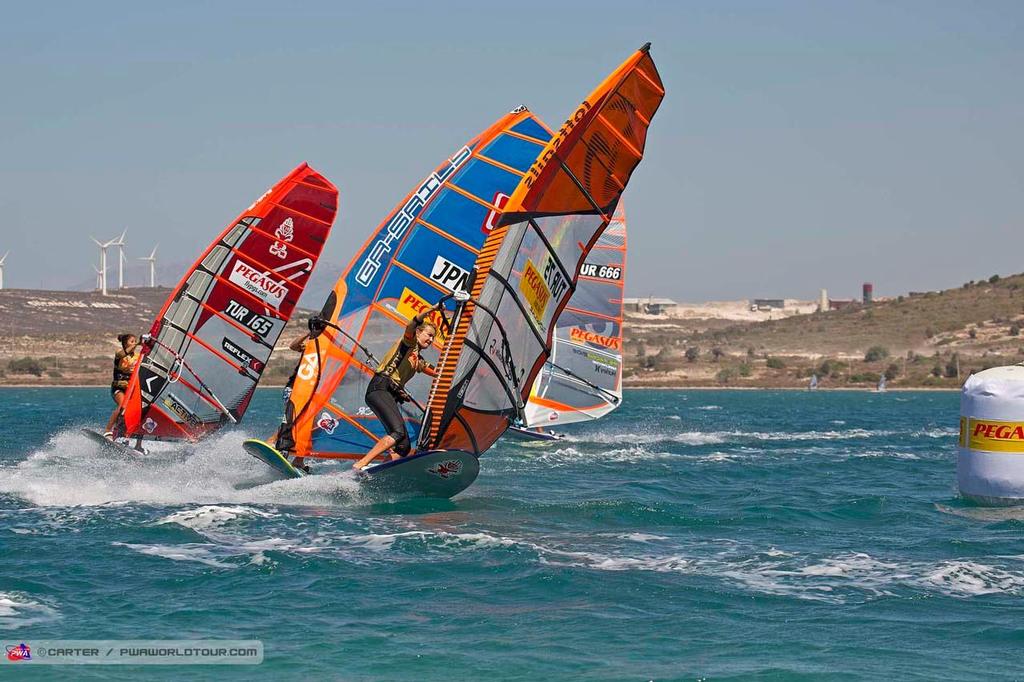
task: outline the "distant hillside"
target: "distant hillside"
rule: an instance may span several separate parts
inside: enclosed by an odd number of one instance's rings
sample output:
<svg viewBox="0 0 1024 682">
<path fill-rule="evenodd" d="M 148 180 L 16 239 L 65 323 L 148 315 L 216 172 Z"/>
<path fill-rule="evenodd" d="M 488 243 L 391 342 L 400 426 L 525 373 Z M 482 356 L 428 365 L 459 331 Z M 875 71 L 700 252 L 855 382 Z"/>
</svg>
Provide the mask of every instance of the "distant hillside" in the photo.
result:
<svg viewBox="0 0 1024 682">
<path fill-rule="evenodd" d="M 155 315 L 172 291 L 168 287 L 123 289 L 105 297 L 96 292 L 58 291 L 7 289 L 0 291 L 0 384 L 75 384 L 104 385 L 110 382 L 112 356 L 119 347 L 115 337 L 122 332 L 143 333 L 149 329 Z M 290 373 L 296 358 L 283 347 L 301 333 L 311 312 L 299 309 L 285 331 L 265 373 L 265 381 L 282 383 Z"/>
<path fill-rule="evenodd" d="M 631 381 L 639 383 L 696 384 L 804 385 L 812 372 L 830 380 L 825 385 L 874 385 L 881 373 L 889 373 L 892 385 L 957 386 L 955 367 L 959 364 L 961 381 L 972 370 L 994 365 L 1020 362 L 1023 344 L 1019 333 L 1024 324 L 1024 274 L 967 284 L 955 289 L 903 296 L 869 305 L 753 323 L 701 325 L 698 321 L 665 318 L 653 326 L 646 320 L 630 334 L 626 345 Z M 873 348 L 872 361 L 863 360 Z"/>
<path fill-rule="evenodd" d="M 626 318 L 624 350 L 627 386 L 806 386 L 809 376 L 818 374 L 822 387 L 872 387 L 884 373 L 892 387 L 956 387 L 974 369 L 1024 361 L 1024 343 L 1019 335 L 1024 323 L 1024 275 L 1013 275 L 942 291 L 902 297 L 864 306 L 758 322 L 734 322 L 722 319 L 638 316 Z M 116 335 L 123 331 L 144 331 L 169 293 L 168 288 L 138 288 L 103 297 L 94 292 L 66 292 L 23 290 L 0 290 L 0 383 L 107 384 L 111 359 L 117 348 Z M 297 357 L 283 347 L 303 331 L 311 310 L 297 312 L 269 363 L 264 383 L 281 383 L 290 373 Z M 304 309 L 320 304 L 303 297 Z"/>
</svg>

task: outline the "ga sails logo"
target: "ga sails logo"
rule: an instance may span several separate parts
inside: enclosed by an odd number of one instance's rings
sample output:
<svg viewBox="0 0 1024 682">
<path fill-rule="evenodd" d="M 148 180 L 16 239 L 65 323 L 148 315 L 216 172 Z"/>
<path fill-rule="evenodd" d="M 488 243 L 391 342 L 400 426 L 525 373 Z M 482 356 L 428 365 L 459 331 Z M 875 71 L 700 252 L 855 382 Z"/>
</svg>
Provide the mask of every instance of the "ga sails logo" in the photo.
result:
<svg viewBox="0 0 1024 682">
<path fill-rule="evenodd" d="M 278 281 L 268 272 L 261 272 L 239 258 L 229 276 L 229 281 L 239 286 L 257 298 L 278 309 L 289 292 L 288 288 L 282 281 Z"/>
<path fill-rule="evenodd" d="M 357 270 L 355 281 L 365 287 L 369 286 L 382 264 L 387 259 L 386 255 L 391 253 L 394 246 L 403 236 L 421 210 L 447 179 L 467 160 L 471 157 L 472 152 L 468 147 L 464 147 L 449 159 L 445 167 L 427 177 L 421 185 L 384 227 L 383 233 L 370 248 L 368 254 Z"/>
</svg>

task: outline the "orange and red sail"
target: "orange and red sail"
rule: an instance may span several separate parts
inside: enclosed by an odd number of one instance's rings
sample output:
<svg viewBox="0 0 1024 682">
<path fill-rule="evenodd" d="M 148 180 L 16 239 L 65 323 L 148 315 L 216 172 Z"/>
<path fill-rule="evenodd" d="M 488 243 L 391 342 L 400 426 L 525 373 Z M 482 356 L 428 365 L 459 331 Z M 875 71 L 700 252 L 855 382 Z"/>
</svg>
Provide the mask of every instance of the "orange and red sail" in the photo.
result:
<svg viewBox="0 0 1024 682">
<path fill-rule="evenodd" d="M 647 44 L 623 63 L 572 114 L 535 159 L 503 209 L 477 258 L 470 300 L 459 309 L 455 328 L 443 351 L 432 389 L 419 441 L 419 448 L 465 450 L 479 454 L 491 446 L 513 420 L 522 420 L 531 386 L 550 353 L 555 323 L 575 289 L 581 265 L 609 223 L 625 187 L 643 155 L 648 127 L 665 94 Z"/>
<path fill-rule="evenodd" d="M 304 163 L 283 178 L 241 214 L 213 242 L 186 273 L 160 311 L 150 331 L 151 340 L 133 374 L 124 403 L 126 435 L 166 440 L 197 440 L 242 417 L 277 340 L 291 316 L 326 241 L 338 211 L 338 190 L 330 181 Z"/>
</svg>

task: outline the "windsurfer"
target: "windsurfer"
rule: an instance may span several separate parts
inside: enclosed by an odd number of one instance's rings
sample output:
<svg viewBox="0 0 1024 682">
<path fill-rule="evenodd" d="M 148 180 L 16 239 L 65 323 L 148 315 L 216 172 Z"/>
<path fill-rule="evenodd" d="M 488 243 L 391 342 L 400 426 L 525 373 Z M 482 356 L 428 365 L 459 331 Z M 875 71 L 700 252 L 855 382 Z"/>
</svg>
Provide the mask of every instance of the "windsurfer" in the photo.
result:
<svg viewBox="0 0 1024 682">
<path fill-rule="evenodd" d="M 435 376 L 435 367 L 421 357 L 421 352 L 432 345 L 437 331 L 437 326 L 426 318 L 433 312 L 443 310 L 443 300 L 432 308 L 416 315 L 407 324 L 402 338 L 394 344 L 377 368 L 367 388 L 364 401 L 388 431 L 353 468 L 357 470 L 363 469 L 378 456 L 389 450 L 393 450 L 391 457 L 395 459 L 408 455 L 412 445 L 398 404 L 411 400 L 404 388 L 417 372 Z"/>
<path fill-rule="evenodd" d="M 301 355 L 304 350 L 306 342 L 310 339 L 314 332 L 314 317 L 310 322 L 310 331 L 292 341 L 287 348 L 300 354 L 300 358 L 286 384 L 283 393 L 284 411 L 281 423 L 279 427 L 274 447 L 285 456 L 294 450 L 295 444 L 292 434 L 292 427 L 294 419 L 293 408 L 290 398 L 295 380 L 302 361 Z M 309 472 L 308 467 L 304 465 L 304 458 L 298 457 L 291 463 L 297 468 Z"/>
<path fill-rule="evenodd" d="M 122 333 L 117 338 L 122 348 L 115 353 L 113 364 L 113 373 L 111 387 L 111 395 L 116 405 L 107 423 L 104 436 L 113 441 L 113 430 L 122 411 L 125 394 L 133 371 L 141 356 L 137 336 L 130 333 Z"/>
</svg>

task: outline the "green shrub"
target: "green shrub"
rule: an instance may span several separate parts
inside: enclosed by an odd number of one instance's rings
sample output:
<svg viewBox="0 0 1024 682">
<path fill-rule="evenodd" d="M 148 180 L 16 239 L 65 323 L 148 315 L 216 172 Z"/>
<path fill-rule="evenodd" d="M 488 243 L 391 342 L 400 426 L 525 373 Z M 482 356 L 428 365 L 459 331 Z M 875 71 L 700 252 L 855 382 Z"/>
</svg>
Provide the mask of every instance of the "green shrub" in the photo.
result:
<svg viewBox="0 0 1024 682">
<path fill-rule="evenodd" d="M 885 347 L 876 345 L 869 348 L 864 358 L 864 362 L 875 362 L 889 357 L 889 350 Z"/>
<path fill-rule="evenodd" d="M 8 368 L 11 373 L 31 374 L 37 377 L 42 376 L 44 367 L 36 358 L 24 357 L 24 358 L 9 361 Z"/>
<path fill-rule="evenodd" d="M 696 361 L 700 354 L 699 348 L 690 346 L 685 352 L 685 357 L 687 361 L 692 363 Z"/>
<path fill-rule="evenodd" d="M 751 366 L 746 363 L 741 363 L 738 368 L 738 372 L 741 377 L 749 377 L 751 374 Z"/>
<path fill-rule="evenodd" d="M 719 371 L 716 375 L 716 380 L 720 383 L 727 383 L 734 378 L 736 374 L 734 370 L 730 368 L 726 368 Z"/>
<path fill-rule="evenodd" d="M 781 358 L 773 357 L 769 357 L 766 361 L 766 366 L 770 369 L 784 369 L 786 365 Z"/>
</svg>

